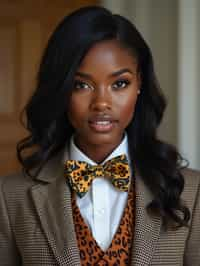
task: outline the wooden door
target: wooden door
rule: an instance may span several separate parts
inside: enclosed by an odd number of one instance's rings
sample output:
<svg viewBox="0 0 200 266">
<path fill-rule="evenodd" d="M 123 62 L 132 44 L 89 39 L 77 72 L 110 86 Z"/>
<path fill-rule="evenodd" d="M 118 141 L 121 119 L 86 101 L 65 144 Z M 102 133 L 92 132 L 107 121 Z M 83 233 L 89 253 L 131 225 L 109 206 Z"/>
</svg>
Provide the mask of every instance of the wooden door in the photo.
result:
<svg viewBox="0 0 200 266">
<path fill-rule="evenodd" d="M 51 0 L 0 0 L 0 175 L 4 175 L 12 173 L 19 169 L 20 166 L 16 157 L 16 144 L 21 138 L 27 134 L 20 124 L 19 119 L 20 113 L 31 93 L 34 87 L 36 74 L 42 51 L 50 34 L 60 19 L 72 10 L 84 5 L 96 4 L 98 1 L 90 0 L 74 1 L 68 0 L 59 0 L 55 1 Z"/>
</svg>

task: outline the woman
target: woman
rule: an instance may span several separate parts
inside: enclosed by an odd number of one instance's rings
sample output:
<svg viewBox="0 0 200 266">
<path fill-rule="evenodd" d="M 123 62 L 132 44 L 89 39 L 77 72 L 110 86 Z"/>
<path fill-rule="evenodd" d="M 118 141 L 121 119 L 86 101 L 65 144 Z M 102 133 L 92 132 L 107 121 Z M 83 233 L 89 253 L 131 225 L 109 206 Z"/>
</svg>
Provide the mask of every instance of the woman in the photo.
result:
<svg viewBox="0 0 200 266">
<path fill-rule="evenodd" d="M 151 52 L 137 29 L 125 18 L 111 13 L 102 7 L 87 7 L 76 11 L 65 18 L 57 28 L 50 39 L 40 65 L 36 90 L 26 107 L 27 125 L 30 135 L 17 145 L 18 157 L 23 167 L 23 173 L 8 177 L 1 178 L 0 223 L 0 265 L 175 265 L 200 265 L 200 197 L 199 193 L 200 181 L 199 173 L 183 167 L 183 159 L 174 147 L 158 139 L 157 130 L 162 118 L 166 104 L 155 76 Z"/>
</svg>

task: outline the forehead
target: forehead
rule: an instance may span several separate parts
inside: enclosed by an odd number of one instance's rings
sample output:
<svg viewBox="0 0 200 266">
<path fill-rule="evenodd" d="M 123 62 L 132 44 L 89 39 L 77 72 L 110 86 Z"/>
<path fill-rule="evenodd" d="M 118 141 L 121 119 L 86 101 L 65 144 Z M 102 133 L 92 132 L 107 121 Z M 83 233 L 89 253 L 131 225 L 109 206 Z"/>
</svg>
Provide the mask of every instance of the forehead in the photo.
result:
<svg viewBox="0 0 200 266">
<path fill-rule="evenodd" d="M 80 70 L 84 69 L 86 72 L 88 68 L 89 69 L 98 70 L 99 71 L 104 69 L 105 70 L 117 68 L 116 69 L 127 67 L 134 69 L 137 67 L 137 62 L 136 58 L 130 50 L 130 49 L 124 47 L 116 40 L 107 40 L 97 43 L 91 47 L 83 59 L 79 67 L 79 71 Z"/>
</svg>

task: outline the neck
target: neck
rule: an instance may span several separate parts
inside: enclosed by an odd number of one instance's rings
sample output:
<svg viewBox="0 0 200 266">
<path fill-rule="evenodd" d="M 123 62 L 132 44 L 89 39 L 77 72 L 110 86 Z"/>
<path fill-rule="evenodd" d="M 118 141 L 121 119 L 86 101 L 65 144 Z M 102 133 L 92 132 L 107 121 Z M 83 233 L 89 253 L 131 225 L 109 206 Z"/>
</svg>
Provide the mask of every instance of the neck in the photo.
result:
<svg viewBox="0 0 200 266">
<path fill-rule="evenodd" d="M 116 145 L 111 144 L 99 145 L 90 145 L 78 143 L 78 141 L 74 140 L 77 147 L 89 158 L 98 164 L 103 162 L 113 151 L 120 143 Z"/>
</svg>

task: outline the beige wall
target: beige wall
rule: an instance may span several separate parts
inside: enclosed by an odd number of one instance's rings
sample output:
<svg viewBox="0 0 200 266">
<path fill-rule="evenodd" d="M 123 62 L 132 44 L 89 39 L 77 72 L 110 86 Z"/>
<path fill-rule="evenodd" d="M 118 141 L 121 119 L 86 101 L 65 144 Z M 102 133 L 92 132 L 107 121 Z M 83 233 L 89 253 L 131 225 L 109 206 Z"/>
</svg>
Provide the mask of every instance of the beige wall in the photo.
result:
<svg viewBox="0 0 200 266">
<path fill-rule="evenodd" d="M 199 102 L 200 96 L 200 77 L 199 73 L 200 59 L 199 41 L 200 9 L 200 2 L 197 0 L 179 0 L 179 27 L 178 36 L 179 41 L 178 48 L 179 46 L 178 55 L 178 98 L 179 120 L 179 137 L 178 142 L 182 152 L 191 160 L 191 166 L 200 169 L 200 106 Z"/>
</svg>

